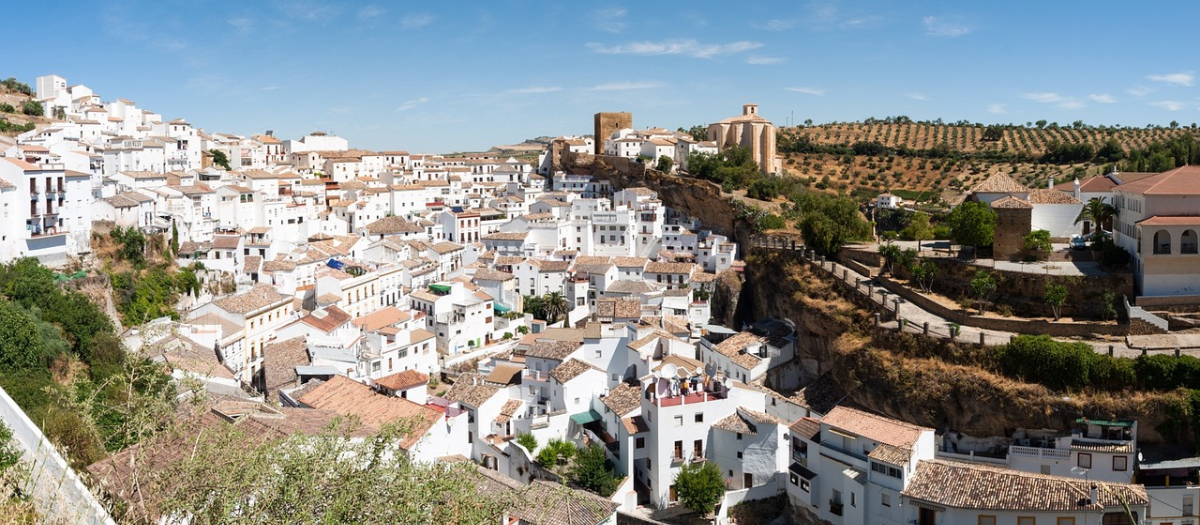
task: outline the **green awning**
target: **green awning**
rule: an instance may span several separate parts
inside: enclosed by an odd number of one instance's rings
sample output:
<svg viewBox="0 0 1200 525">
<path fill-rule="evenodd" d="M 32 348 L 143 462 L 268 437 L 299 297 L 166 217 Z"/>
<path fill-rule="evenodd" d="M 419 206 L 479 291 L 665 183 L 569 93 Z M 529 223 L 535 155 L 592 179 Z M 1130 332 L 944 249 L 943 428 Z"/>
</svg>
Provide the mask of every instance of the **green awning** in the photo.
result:
<svg viewBox="0 0 1200 525">
<path fill-rule="evenodd" d="M 499 313 L 503 314 L 511 311 L 511 308 L 502 305 L 498 303 L 493 303 L 494 310 Z"/>
<path fill-rule="evenodd" d="M 1133 421 L 1117 421 L 1093 419 L 1082 418 L 1078 418 L 1075 423 L 1086 424 L 1090 424 L 1102 426 L 1131 427 L 1133 426 Z"/>
<path fill-rule="evenodd" d="M 576 414 L 570 416 L 571 420 L 582 426 L 592 422 L 600 420 L 602 417 L 599 413 L 594 410 L 589 409 L 588 411 Z"/>
<path fill-rule="evenodd" d="M 451 285 L 436 284 L 432 284 L 428 286 L 432 291 L 443 294 L 450 293 L 451 289 Z"/>
</svg>

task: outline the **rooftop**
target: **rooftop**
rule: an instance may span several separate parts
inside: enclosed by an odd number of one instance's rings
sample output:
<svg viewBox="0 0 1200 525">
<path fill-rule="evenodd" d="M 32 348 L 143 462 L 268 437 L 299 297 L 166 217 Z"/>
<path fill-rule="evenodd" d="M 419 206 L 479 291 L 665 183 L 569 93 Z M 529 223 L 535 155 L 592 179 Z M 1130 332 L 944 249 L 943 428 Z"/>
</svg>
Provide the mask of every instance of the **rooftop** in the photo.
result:
<svg viewBox="0 0 1200 525">
<path fill-rule="evenodd" d="M 1119 508 L 1126 504 L 1133 506 L 1144 506 L 1148 504 L 1147 494 L 1143 486 L 1104 482 L 1099 492 L 1097 505 L 1090 502 L 1091 481 L 1071 478 L 1037 474 L 990 466 L 941 460 L 926 460 L 919 462 L 908 486 L 903 492 L 904 496 L 948 507 L 985 510 L 1016 510 L 1038 512 L 1096 510 Z"/>
</svg>

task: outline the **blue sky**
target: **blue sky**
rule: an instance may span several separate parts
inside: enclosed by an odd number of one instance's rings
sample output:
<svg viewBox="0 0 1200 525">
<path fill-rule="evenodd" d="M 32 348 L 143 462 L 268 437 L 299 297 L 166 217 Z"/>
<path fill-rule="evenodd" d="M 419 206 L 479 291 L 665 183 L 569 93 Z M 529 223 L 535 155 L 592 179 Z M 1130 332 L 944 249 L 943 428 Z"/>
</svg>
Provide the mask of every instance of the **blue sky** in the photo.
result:
<svg viewBox="0 0 1200 525">
<path fill-rule="evenodd" d="M 684 127 L 711 122 L 739 113 L 741 104 L 752 100 L 776 124 L 857 120 L 903 114 L 913 118 L 1022 123 L 1039 120 L 1135 125 L 1200 122 L 1200 93 L 1194 35 L 1200 2 L 867 2 L 803 1 L 760 4 L 749 2 L 469 2 L 350 3 L 318 1 L 209 2 L 164 0 L 152 2 L 52 2 L 47 12 L 31 6 L 30 23 L 6 26 L 10 49 L 0 66 L 0 77 L 14 76 L 31 84 L 36 76 L 54 73 L 91 87 L 105 99 L 127 98 L 168 118 L 182 117 L 210 131 L 249 134 L 271 129 L 281 138 L 297 138 L 312 130 L 331 130 L 360 148 L 442 152 L 479 150 L 536 136 L 590 133 L 592 115 L 599 111 L 631 111 L 635 127 Z"/>
</svg>

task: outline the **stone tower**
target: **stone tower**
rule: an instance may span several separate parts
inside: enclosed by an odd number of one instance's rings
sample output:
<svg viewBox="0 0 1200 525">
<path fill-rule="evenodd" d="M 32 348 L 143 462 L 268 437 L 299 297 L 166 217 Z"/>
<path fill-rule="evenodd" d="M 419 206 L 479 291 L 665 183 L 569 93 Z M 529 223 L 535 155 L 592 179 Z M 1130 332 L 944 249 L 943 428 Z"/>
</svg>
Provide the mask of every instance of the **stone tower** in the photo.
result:
<svg viewBox="0 0 1200 525">
<path fill-rule="evenodd" d="M 615 131 L 625 128 L 632 128 L 632 114 L 628 112 L 601 112 L 594 115 L 594 147 L 596 156 L 604 154 L 604 144 L 606 139 Z"/>
</svg>

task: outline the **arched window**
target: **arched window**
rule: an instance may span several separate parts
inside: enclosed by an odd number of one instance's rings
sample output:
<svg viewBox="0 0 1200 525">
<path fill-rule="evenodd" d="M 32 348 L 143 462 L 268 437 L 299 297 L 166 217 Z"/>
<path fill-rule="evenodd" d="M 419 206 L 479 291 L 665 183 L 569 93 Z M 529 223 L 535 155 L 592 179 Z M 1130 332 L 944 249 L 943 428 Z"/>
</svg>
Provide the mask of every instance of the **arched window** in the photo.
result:
<svg viewBox="0 0 1200 525">
<path fill-rule="evenodd" d="M 1155 232 L 1153 239 L 1153 254 L 1171 254 L 1171 240 L 1170 233 L 1165 230 L 1159 230 Z"/>
<path fill-rule="evenodd" d="M 1196 230 L 1189 229 L 1184 231 L 1181 237 L 1181 254 L 1198 254 L 1198 239 Z"/>
</svg>

